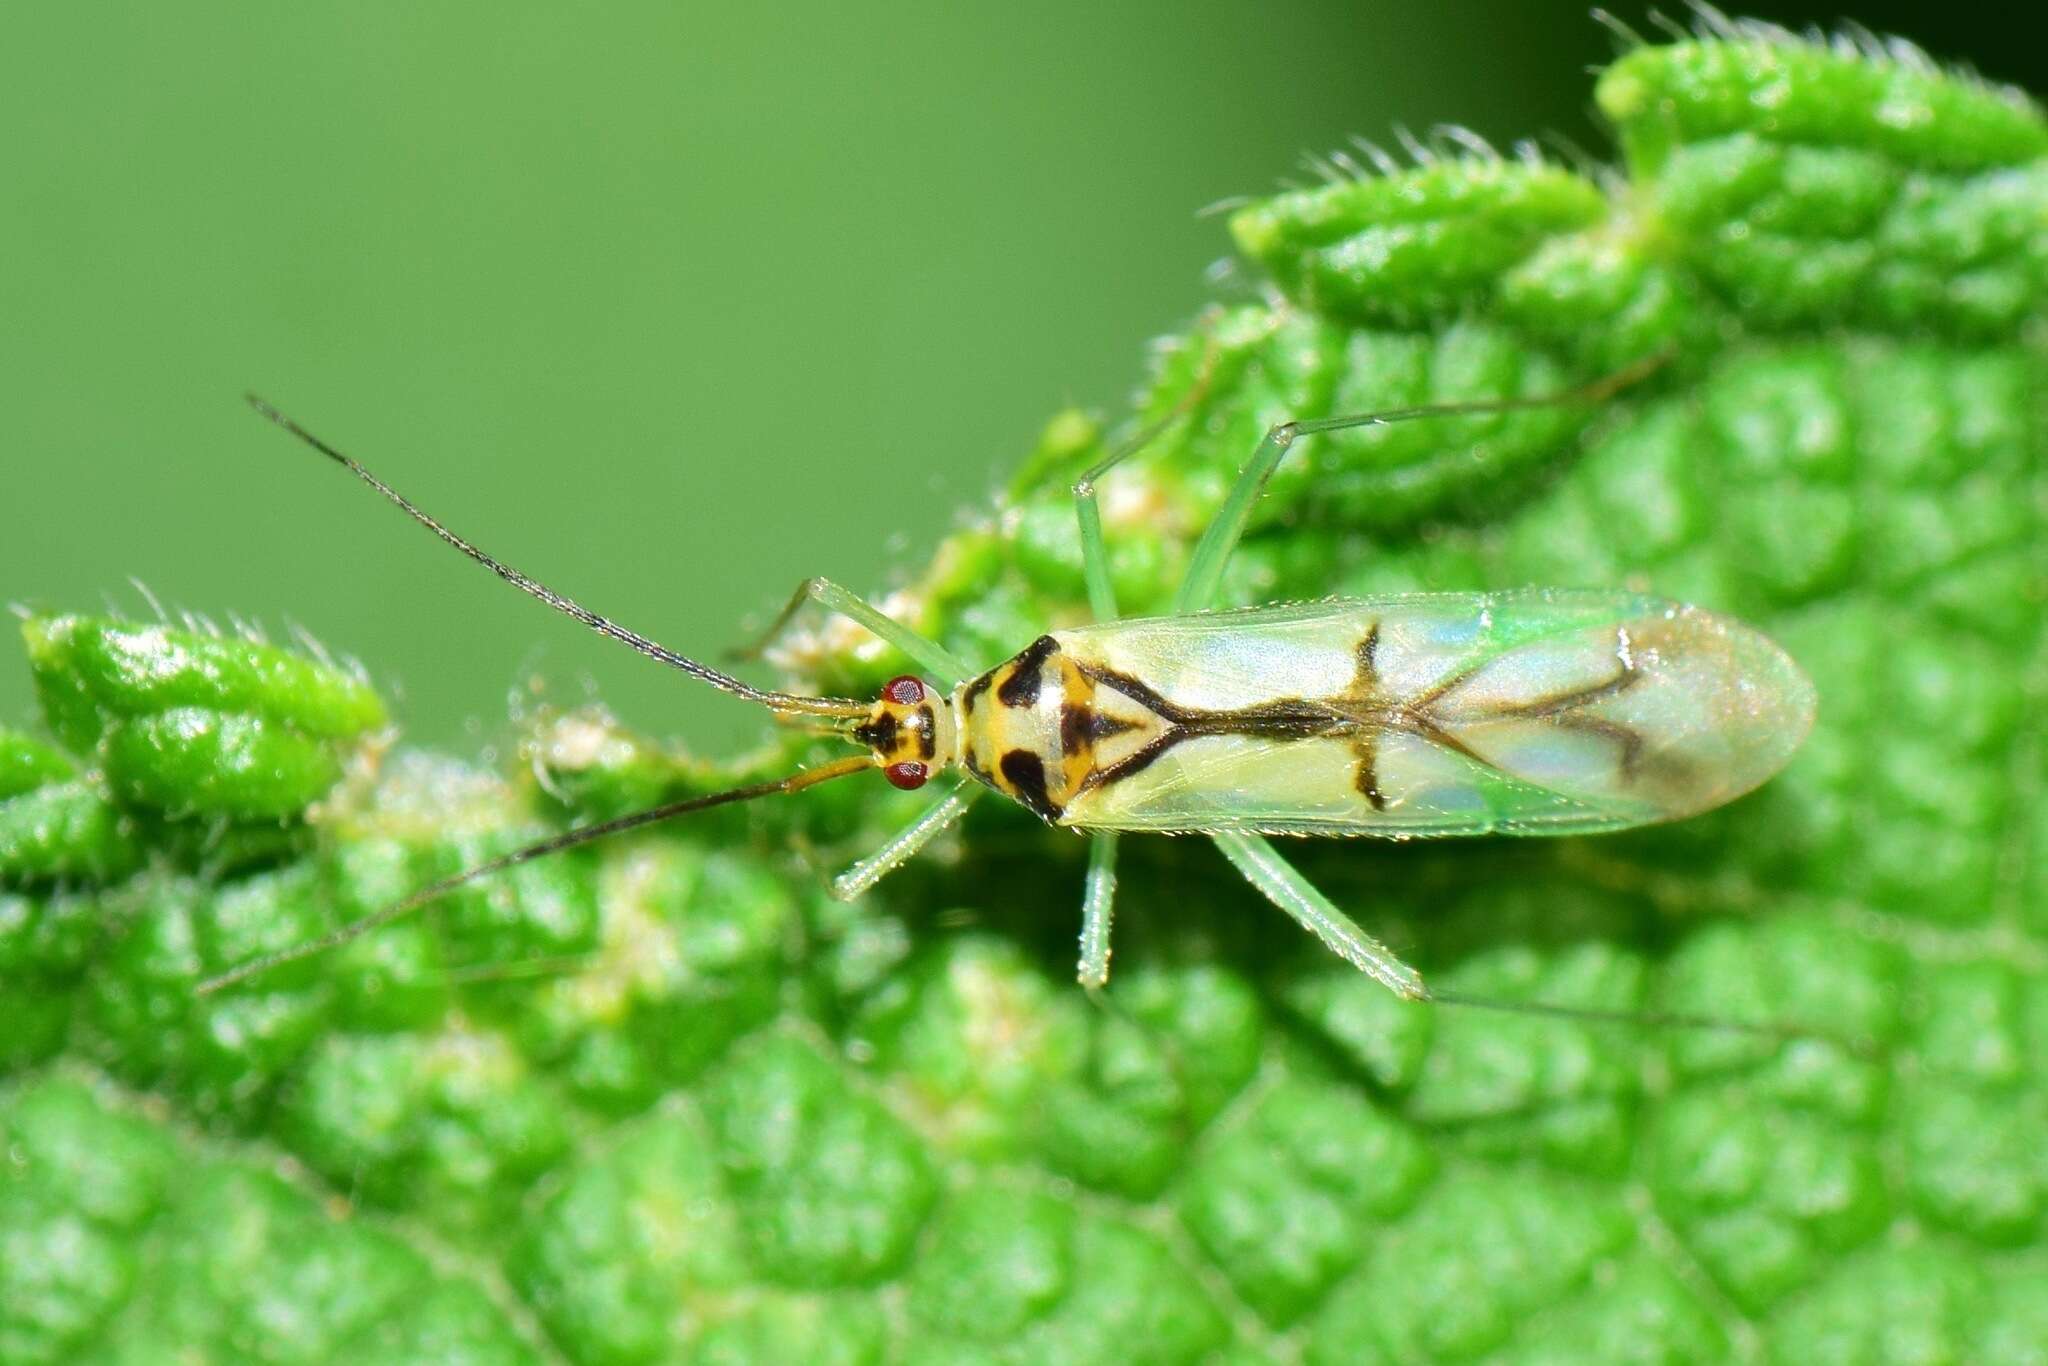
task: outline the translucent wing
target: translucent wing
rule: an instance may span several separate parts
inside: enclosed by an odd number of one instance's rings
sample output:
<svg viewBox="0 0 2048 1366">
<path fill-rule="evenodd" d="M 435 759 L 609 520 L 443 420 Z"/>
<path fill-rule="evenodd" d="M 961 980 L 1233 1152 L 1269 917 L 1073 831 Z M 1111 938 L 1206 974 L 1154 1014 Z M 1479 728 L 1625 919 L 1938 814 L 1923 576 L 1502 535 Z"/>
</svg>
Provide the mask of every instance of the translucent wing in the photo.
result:
<svg viewBox="0 0 2048 1366">
<path fill-rule="evenodd" d="M 1062 823 L 1089 828 L 1404 836 L 1585 832 L 1679 818 L 1719 805 L 1756 787 L 1784 765 L 1811 727 L 1812 686 L 1783 650 L 1746 625 L 1696 609 L 1623 592 L 1536 592 L 1406 595 L 1111 623 L 1058 633 L 1059 645 L 1104 688 L 1149 697 L 1171 737 L 1150 753 L 1097 772 L 1061 814 Z"/>
</svg>

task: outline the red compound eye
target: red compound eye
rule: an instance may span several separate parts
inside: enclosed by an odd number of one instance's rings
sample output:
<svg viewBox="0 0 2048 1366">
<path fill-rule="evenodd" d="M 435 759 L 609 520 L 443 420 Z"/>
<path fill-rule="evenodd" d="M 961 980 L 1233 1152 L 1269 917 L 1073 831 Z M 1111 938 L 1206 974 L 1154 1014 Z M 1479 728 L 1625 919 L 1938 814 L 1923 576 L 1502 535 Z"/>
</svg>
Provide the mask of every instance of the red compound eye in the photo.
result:
<svg viewBox="0 0 2048 1366">
<path fill-rule="evenodd" d="M 923 700 L 925 695 L 924 685 L 917 677 L 909 675 L 899 675 L 889 681 L 882 690 L 882 696 L 888 701 L 901 705 L 913 705 Z"/>
<path fill-rule="evenodd" d="M 916 761 L 905 761 L 888 765 L 884 769 L 885 776 L 892 785 L 902 790 L 914 790 L 924 785 L 929 778 L 929 770 L 926 764 Z"/>
</svg>

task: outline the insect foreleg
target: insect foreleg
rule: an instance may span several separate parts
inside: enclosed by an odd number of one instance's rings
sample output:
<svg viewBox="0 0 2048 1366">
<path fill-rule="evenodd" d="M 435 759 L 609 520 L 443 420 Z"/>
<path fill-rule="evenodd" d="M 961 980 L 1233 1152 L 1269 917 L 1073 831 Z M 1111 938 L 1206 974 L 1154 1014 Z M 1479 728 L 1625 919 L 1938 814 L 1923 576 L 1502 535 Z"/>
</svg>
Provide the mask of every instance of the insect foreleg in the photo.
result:
<svg viewBox="0 0 2048 1366">
<path fill-rule="evenodd" d="M 850 900 L 862 894 L 903 863 L 913 857 L 935 838 L 959 819 L 985 788 L 962 777 L 948 793 L 890 839 L 877 851 L 850 867 L 832 881 L 831 894 L 841 900 Z"/>
<path fill-rule="evenodd" d="M 1419 974 L 1385 946 L 1367 934 L 1292 867 L 1262 836 L 1224 831 L 1211 836 L 1216 845 L 1254 887 L 1322 941 L 1328 948 L 1402 997 L 1411 1000 L 1428 999 L 1429 993 Z"/>
<path fill-rule="evenodd" d="M 1092 991 L 1105 987 L 1109 979 L 1110 937 L 1115 887 L 1115 867 L 1118 837 L 1116 831 L 1095 831 L 1092 836 L 1084 893 L 1078 980 L 1082 986 Z"/>
<path fill-rule="evenodd" d="M 1366 426 L 1437 417 L 1474 416 L 1604 399 L 1648 376 L 1671 359 L 1669 349 L 1632 363 L 1588 384 L 1550 394 L 1441 403 L 1367 413 L 1284 422 L 1270 428 L 1239 473 L 1224 502 L 1196 545 L 1172 609 L 1176 615 L 1212 608 L 1222 573 L 1244 532 L 1252 508 L 1286 452 L 1301 437 Z"/>
<path fill-rule="evenodd" d="M 933 674 L 942 689 L 950 689 L 978 671 L 939 644 L 899 622 L 849 590 L 825 577 L 813 577 L 802 582 L 770 625 L 754 642 L 733 652 L 732 657 L 743 661 L 758 658 L 782 635 L 806 601 L 815 601 L 830 610 L 853 620 L 905 654 L 921 668 Z"/>
</svg>

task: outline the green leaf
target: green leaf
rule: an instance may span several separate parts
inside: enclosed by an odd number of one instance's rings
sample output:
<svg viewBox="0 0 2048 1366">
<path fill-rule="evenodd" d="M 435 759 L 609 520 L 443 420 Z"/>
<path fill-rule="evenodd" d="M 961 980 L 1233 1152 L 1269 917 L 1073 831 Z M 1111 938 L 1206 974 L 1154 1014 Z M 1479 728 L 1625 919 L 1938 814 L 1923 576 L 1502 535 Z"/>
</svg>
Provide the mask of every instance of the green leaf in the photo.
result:
<svg viewBox="0 0 2048 1366">
<path fill-rule="evenodd" d="M 1626 53 L 1595 88 L 1626 157 L 1620 175 L 1460 152 L 1247 205 L 1230 227 L 1265 293 L 1208 310 L 1158 351 L 1134 412 L 1113 423 L 1060 414 L 986 517 L 951 534 L 891 605 L 961 654 L 991 663 L 1084 610 L 1069 483 L 1127 430 L 1161 435 L 1103 487 L 1115 582 L 1127 611 L 1159 610 L 1238 466 L 1272 422 L 1451 399 L 1554 393 L 1655 354 L 1663 368 L 1611 400 L 1312 436 L 1278 469 L 1225 586 L 1237 601 L 1530 584 L 1639 587 L 1738 614 L 1779 637 L 1817 680 L 1821 719 L 1791 770 L 1735 807 L 1668 829 L 1580 842 L 1305 843 L 1303 870 L 1440 986 L 1477 996 L 1792 1026 L 1794 1037 L 1407 1006 L 1297 934 L 1196 842 L 1126 840 L 1112 987 L 1099 1002 L 1072 985 L 1081 846 L 994 802 L 856 906 L 827 901 L 818 880 L 919 811 L 923 798 L 848 782 L 530 864 L 340 950 L 199 999 L 196 980 L 379 909 L 413 888 L 565 826 L 784 769 L 814 753 L 788 738 L 721 770 L 669 753 L 593 711 L 539 718 L 509 779 L 375 742 L 385 715 L 355 672 L 258 642 L 81 618 L 32 618 L 25 633 L 52 741 L 0 733 L 0 1359 L 1138 1362 L 2018 1360 L 2040 1347 L 2048 1263 L 2048 858 L 2043 782 L 2048 126 L 2025 98 L 1930 66 L 1715 21 L 1705 38 Z M 789 640 L 779 662 L 796 682 L 861 691 L 903 668 L 841 622 Z"/>
<path fill-rule="evenodd" d="M 48 724 L 62 745 L 96 760 L 111 794 L 119 803 L 179 819 L 208 818 L 229 822 L 279 821 L 296 818 L 334 786 L 366 737 L 386 724 L 381 703 L 362 677 L 350 671 L 251 640 L 79 617 L 28 618 L 22 632 Z"/>
<path fill-rule="evenodd" d="M 9 1163 L 0 1177 L 0 1358 L 10 1361 L 158 1358 L 169 1344 L 200 1360 L 418 1360 L 423 1352 L 437 1359 L 521 1363 L 542 1357 L 469 1277 L 444 1273 L 391 1233 L 334 1217 L 326 1197 L 171 1130 L 141 1106 L 103 1087 L 53 1075 L 18 1087 L 7 1096 L 0 1131 Z"/>
<path fill-rule="evenodd" d="M 25 779 L 21 789 L 0 798 L 0 870 L 9 882 L 24 885 L 75 882 L 113 884 L 134 870 L 143 857 L 143 848 L 126 816 L 89 782 L 62 776 L 31 780 L 25 766 L 9 776 Z M 55 757 L 56 751 L 0 731 L 0 748 L 17 757 L 30 748 Z M 68 775 L 68 763 L 54 773 Z"/>
</svg>

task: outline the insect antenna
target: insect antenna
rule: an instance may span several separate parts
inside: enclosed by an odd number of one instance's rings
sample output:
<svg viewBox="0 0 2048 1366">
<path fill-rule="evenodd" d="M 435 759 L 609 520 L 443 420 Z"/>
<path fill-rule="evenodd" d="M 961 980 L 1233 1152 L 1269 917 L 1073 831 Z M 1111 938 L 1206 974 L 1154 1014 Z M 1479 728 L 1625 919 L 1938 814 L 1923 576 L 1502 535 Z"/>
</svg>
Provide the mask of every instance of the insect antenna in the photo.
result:
<svg viewBox="0 0 2048 1366">
<path fill-rule="evenodd" d="M 1857 1040 L 1825 1030 L 1793 1024 L 1757 1022 L 1679 1011 L 1634 1011 L 1504 999 L 1431 988 L 1423 999 L 1435 1004 L 1603 1024 L 1624 1024 L 1640 1028 L 1718 1032 L 1766 1039 L 1781 1043 L 1813 1041 L 1832 1043 L 1860 1057 L 1873 1057 L 1877 1050 L 1870 1040 Z"/>
<path fill-rule="evenodd" d="M 255 411 L 357 477 L 437 537 L 511 585 L 607 637 L 727 693 L 763 705 L 777 712 L 836 717 L 865 716 L 870 704 L 854 699 L 808 696 L 757 688 L 689 657 L 677 653 L 590 610 L 491 555 L 431 517 L 365 467 L 315 435 L 253 392 L 244 396 Z"/>
<path fill-rule="evenodd" d="M 602 949 L 577 954 L 525 959 L 506 962 L 485 962 L 441 970 L 433 980 L 446 985 L 464 985 L 481 983 L 537 979 L 562 976 L 587 968 L 603 957 Z"/>
<path fill-rule="evenodd" d="M 431 884 L 383 908 L 300 944 L 248 960 L 197 985 L 197 995 L 206 996 L 279 966 L 333 949 L 401 918 L 471 882 L 548 855 L 693 812 L 777 794 L 794 792 L 871 768 L 876 763 L 871 755 L 850 756 L 778 779 L 681 800 L 568 831 L 517 849 Z"/>
</svg>

